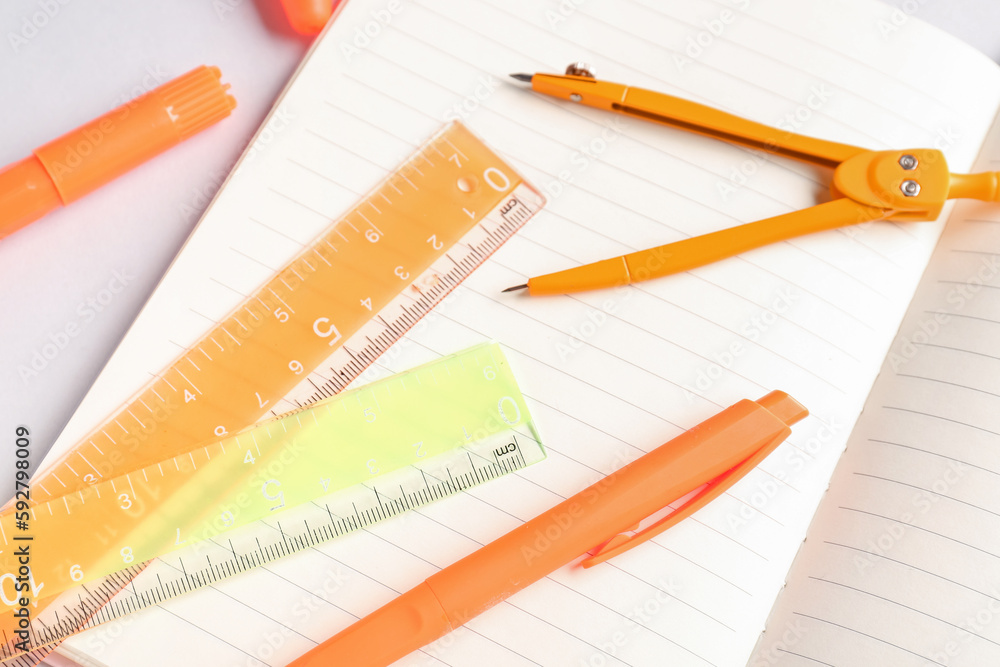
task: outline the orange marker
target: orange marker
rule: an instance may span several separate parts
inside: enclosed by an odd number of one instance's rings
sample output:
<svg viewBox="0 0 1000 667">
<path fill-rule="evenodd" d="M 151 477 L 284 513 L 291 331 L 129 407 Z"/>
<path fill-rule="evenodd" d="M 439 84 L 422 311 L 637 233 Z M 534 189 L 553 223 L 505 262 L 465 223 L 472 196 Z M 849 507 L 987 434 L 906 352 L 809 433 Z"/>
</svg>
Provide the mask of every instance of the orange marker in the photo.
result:
<svg viewBox="0 0 1000 667">
<path fill-rule="evenodd" d="M 35 150 L 32 155 L 0 171 L 0 238 L 10 234 L 56 208 L 76 200 L 229 115 L 237 101 L 226 92 L 229 86 L 221 84 L 219 68 L 201 66 L 82 126 Z"/>
<path fill-rule="evenodd" d="M 790 426 L 805 417 L 808 411 L 784 392 L 774 391 L 756 402 L 744 399 L 481 549 L 441 571 L 293 662 L 290 667 L 318 667 L 337 664 L 355 667 L 384 667 L 437 639 L 520 590 L 598 546 L 594 555 L 581 562 L 587 568 L 647 541 L 715 499 L 757 465 L 790 434 Z M 693 498 L 663 519 L 635 533 L 640 522 L 704 485 Z"/>
</svg>

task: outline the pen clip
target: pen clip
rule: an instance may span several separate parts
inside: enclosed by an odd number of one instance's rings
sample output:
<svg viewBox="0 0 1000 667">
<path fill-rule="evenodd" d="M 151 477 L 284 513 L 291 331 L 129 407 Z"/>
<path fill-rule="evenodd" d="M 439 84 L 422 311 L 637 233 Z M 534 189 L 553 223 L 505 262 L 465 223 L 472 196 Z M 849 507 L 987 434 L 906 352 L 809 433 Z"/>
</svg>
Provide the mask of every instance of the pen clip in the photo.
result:
<svg viewBox="0 0 1000 667">
<path fill-rule="evenodd" d="M 594 566 L 629 550 L 649 540 L 688 517 L 724 493 L 753 469 L 776 448 L 784 441 L 786 436 L 782 435 L 774 438 L 741 463 L 709 482 L 695 495 L 671 513 L 647 527 L 633 534 L 619 533 L 602 545 L 589 557 L 583 560 L 581 564 L 585 569 Z"/>
</svg>

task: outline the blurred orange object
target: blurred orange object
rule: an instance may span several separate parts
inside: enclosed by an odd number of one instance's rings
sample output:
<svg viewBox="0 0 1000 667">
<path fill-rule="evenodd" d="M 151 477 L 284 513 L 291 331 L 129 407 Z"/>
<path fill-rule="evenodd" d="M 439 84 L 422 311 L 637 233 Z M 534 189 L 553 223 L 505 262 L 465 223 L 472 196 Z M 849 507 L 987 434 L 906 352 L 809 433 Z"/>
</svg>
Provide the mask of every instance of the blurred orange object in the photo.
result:
<svg viewBox="0 0 1000 667">
<path fill-rule="evenodd" d="M 292 27 L 301 34 L 308 35 L 315 35 L 319 33 L 330 19 L 334 10 L 341 0 L 282 0 L 282 5 Z"/>
</svg>

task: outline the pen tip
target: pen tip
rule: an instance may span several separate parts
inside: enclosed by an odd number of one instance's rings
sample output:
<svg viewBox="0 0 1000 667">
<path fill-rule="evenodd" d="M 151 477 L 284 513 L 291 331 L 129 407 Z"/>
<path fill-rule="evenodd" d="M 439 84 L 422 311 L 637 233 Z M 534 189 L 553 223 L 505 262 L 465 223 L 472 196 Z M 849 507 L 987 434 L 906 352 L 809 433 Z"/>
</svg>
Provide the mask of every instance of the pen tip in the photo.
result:
<svg viewBox="0 0 1000 667">
<path fill-rule="evenodd" d="M 519 81 L 527 83 L 531 83 L 532 81 L 533 75 L 529 74 L 519 73 L 514 73 L 509 75 L 511 77 Z"/>
<path fill-rule="evenodd" d="M 504 293 L 522 290 L 528 288 L 528 284 L 523 284 L 509 287 L 501 291 Z"/>
</svg>

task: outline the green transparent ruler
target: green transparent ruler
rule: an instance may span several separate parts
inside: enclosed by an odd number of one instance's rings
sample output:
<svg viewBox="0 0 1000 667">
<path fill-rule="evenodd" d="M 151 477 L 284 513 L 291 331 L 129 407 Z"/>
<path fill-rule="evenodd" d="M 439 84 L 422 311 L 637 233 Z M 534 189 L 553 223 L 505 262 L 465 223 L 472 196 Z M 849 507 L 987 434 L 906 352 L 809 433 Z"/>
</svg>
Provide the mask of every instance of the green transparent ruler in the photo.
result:
<svg viewBox="0 0 1000 667">
<path fill-rule="evenodd" d="M 527 407 L 498 344 L 486 344 L 339 395 L 183 453 L 32 507 L 28 532 L 18 531 L 13 511 L 0 515 L 0 525 L 6 536 L 31 535 L 31 582 L 40 600 L 55 600 L 31 623 L 34 646 L 42 646 L 84 629 L 378 522 L 536 463 L 545 457 Z M 142 563 L 176 550 L 183 571 L 153 566 L 128 585 L 127 600 L 117 604 L 115 578 L 101 582 L 97 589 L 86 584 L 117 572 L 123 583 L 135 577 Z M 0 553 L 2 572 L 17 571 L 13 548 Z"/>
</svg>

